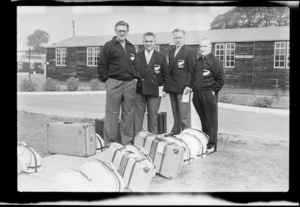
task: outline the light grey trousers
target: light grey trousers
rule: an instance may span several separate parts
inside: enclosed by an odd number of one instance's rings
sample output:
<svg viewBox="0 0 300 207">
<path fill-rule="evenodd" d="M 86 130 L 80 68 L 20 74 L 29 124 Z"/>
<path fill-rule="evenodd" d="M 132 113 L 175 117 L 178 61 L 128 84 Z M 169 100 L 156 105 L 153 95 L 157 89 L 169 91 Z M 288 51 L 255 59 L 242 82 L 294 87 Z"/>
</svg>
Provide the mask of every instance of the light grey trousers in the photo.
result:
<svg viewBox="0 0 300 207">
<path fill-rule="evenodd" d="M 186 103 L 183 103 L 181 102 L 182 98 L 182 94 L 170 93 L 169 93 L 172 109 L 173 114 L 174 122 L 171 132 L 172 133 L 178 134 L 185 129 L 191 127 L 191 107 L 190 102 Z"/>
<path fill-rule="evenodd" d="M 161 97 L 149 96 L 145 96 L 137 93 L 136 95 L 135 110 L 135 118 L 134 131 L 135 136 L 138 132 L 142 131 L 144 117 L 146 109 L 147 106 L 147 108 L 148 118 L 147 116 L 148 130 L 152 133 L 157 134 L 158 132 L 157 120 L 158 112 L 160 105 L 161 101 Z"/>
<path fill-rule="evenodd" d="M 106 101 L 105 114 L 104 135 L 105 145 L 106 145 L 112 142 L 118 142 L 125 145 L 133 140 L 133 132 L 135 100 L 136 88 L 137 82 L 136 80 L 126 81 L 118 80 L 110 78 L 106 82 Z M 119 119 L 120 121 L 120 128 L 121 140 L 117 140 L 117 130 Z"/>
</svg>

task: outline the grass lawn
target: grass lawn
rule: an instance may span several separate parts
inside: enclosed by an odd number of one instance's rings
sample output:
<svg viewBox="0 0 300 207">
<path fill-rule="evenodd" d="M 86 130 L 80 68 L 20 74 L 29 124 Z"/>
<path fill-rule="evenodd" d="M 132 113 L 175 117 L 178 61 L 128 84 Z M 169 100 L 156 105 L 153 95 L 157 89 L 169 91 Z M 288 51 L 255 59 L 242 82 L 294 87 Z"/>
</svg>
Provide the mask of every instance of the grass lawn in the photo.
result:
<svg viewBox="0 0 300 207">
<path fill-rule="evenodd" d="M 171 180 L 166 179 L 159 176 L 154 177 L 149 190 L 151 192 L 225 192 L 229 191 L 262 192 L 284 192 L 288 191 L 289 181 L 289 142 L 254 138 L 245 136 L 235 136 L 227 134 L 219 134 L 218 152 L 184 165 L 180 176 Z M 68 121 L 94 123 L 94 119 L 85 119 L 44 115 L 19 111 L 17 115 L 18 141 L 24 141 L 34 148 L 42 157 L 50 156 L 47 150 L 47 123 L 58 121 Z"/>
</svg>

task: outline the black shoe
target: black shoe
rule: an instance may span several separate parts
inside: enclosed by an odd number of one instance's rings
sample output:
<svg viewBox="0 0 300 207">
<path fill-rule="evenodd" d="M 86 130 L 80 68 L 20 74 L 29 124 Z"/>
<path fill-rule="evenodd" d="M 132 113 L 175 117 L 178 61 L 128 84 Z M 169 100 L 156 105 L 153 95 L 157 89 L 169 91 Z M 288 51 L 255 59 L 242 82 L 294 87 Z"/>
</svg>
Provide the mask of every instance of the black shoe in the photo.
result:
<svg viewBox="0 0 300 207">
<path fill-rule="evenodd" d="M 170 132 L 169 134 L 165 134 L 164 137 L 168 137 L 173 136 L 178 134 L 179 133 Z"/>
<path fill-rule="evenodd" d="M 217 150 L 216 146 L 210 146 L 212 147 L 208 147 L 206 151 L 206 154 L 210 154 L 216 152 Z"/>
</svg>

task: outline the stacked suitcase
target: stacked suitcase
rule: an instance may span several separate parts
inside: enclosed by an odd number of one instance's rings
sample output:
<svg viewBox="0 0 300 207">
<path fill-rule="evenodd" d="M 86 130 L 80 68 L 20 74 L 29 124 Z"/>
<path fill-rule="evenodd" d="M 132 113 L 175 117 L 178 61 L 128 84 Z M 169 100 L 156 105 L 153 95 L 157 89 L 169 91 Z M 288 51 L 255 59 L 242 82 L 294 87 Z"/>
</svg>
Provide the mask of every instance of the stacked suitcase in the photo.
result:
<svg viewBox="0 0 300 207">
<path fill-rule="evenodd" d="M 205 156 L 207 141 L 208 143 L 208 136 L 200 130 L 192 129 L 185 129 L 181 134 L 170 137 L 162 137 L 144 130 L 138 133 L 134 139 L 134 145 L 123 146 L 117 142 L 112 143 L 104 147 L 104 119 L 95 119 L 95 125 L 86 123 L 56 122 L 47 124 L 48 140 L 48 152 L 53 153 L 85 157 L 90 157 L 79 170 L 72 169 L 58 173 L 55 181 L 58 187 L 58 191 L 84 191 L 107 192 L 121 192 L 125 189 L 136 192 L 143 192 L 147 191 L 151 183 L 153 177 L 157 174 L 166 178 L 171 179 L 180 175 L 184 164 Z M 160 112 L 158 118 L 159 134 L 166 132 L 166 112 Z M 111 187 L 100 186 L 100 183 L 105 183 Z M 98 173 L 93 172 L 94 168 Z M 66 187 L 69 185 L 74 187 Z"/>
<path fill-rule="evenodd" d="M 149 153 L 150 158 L 152 159 L 157 169 L 157 173 L 167 178 L 173 178 L 179 176 L 181 172 L 185 150 L 185 148 L 177 144 L 158 137 L 156 135 L 146 131 L 141 131 L 135 138 L 134 145 L 136 146 L 145 148 Z"/>
</svg>

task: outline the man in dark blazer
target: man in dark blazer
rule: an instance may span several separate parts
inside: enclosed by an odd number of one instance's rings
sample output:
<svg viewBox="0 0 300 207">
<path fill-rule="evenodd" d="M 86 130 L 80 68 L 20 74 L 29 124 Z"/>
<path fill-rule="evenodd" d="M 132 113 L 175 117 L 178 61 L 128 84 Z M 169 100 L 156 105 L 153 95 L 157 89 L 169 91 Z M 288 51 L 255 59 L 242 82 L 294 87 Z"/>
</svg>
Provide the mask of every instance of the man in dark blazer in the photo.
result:
<svg viewBox="0 0 300 207">
<path fill-rule="evenodd" d="M 196 64 L 197 56 L 196 51 L 189 47 L 185 45 L 185 31 L 181 29 L 176 29 L 172 31 L 175 45 L 176 46 L 169 51 L 169 74 L 170 74 L 166 88 L 166 92 L 168 92 L 170 97 L 172 109 L 173 114 L 174 122 L 171 132 L 164 136 L 172 136 L 178 134 L 185 129 L 191 127 L 191 109 L 190 100 L 187 102 L 182 102 L 182 98 L 185 87 L 191 85 L 190 81 L 188 78 L 188 73 L 192 72 Z"/>
<path fill-rule="evenodd" d="M 142 129 L 145 112 L 147 106 L 148 118 L 148 130 L 153 133 L 157 134 L 158 132 L 157 120 L 158 112 L 160 105 L 161 101 L 161 97 L 165 97 L 166 93 L 163 87 L 167 82 L 168 78 L 168 67 L 166 57 L 165 55 L 159 52 L 154 49 L 155 45 L 155 34 L 151 32 L 148 32 L 143 35 L 143 43 L 145 49 L 141 51 L 137 54 L 139 65 L 139 69 L 142 77 L 138 80 L 136 93 L 135 106 L 135 134 L 143 130 Z"/>
</svg>

